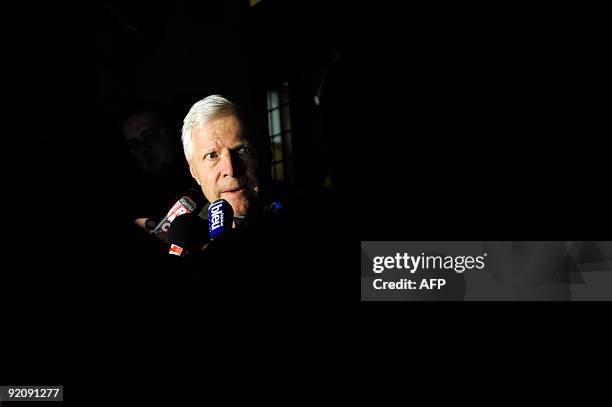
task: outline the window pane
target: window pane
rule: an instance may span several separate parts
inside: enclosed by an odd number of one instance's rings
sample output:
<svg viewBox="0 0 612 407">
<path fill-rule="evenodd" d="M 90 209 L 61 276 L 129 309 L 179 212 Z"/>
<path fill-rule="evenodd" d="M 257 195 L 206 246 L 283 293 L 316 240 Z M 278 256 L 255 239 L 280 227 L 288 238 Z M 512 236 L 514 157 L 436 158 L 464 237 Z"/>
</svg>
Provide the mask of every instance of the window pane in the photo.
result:
<svg viewBox="0 0 612 407">
<path fill-rule="evenodd" d="M 281 145 L 282 143 L 282 137 L 284 136 L 278 135 L 271 137 L 271 141 L 273 145 L 277 145 L 275 144 Z"/>
<path fill-rule="evenodd" d="M 274 159 L 275 161 L 279 161 L 283 159 L 282 141 L 281 136 L 277 136 L 272 138 L 272 147 Z"/>
<path fill-rule="evenodd" d="M 272 136 L 272 116 L 271 112 L 268 112 L 268 116 L 267 120 L 268 126 L 268 135 L 271 136 Z"/>
<path fill-rule="evenodd" d="M 271 136 L 281 133 L 280 118 L 280 112 L 277 108 L 268 113 L 269 133 L 270 137 Z"/>
<path fill-rule="evenodd" d="M 278 90 L 274 89 L 268 92 L 268 109 L 272 109 L 276 107 L 278 107 L 279 103 Z"/>
<path fill-rule="evenodd" d="M 283 131 L 285 131 L 291 129 L 291 124 L 289 107 L 288 105 L 281 108 L 282 114 L 282 125 Z"/>
</svg>

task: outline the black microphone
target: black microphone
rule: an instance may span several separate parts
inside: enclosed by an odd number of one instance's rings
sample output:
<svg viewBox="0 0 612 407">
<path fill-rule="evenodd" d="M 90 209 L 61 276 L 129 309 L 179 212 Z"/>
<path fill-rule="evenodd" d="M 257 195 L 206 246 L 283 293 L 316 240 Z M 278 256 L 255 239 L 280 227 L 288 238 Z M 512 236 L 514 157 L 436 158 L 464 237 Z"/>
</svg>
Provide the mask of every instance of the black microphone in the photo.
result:
<svg viewBox="0 0 612 407">
<path fill-rule="evenodd" d="M 208 226 L 206 222 L 196 214 L 191 213 L 181 215 L 174 220 L 171 225 L 168 234 L 168 238 L 170 246 L 169 250 L 169 254 L 175 255 L 180 257 L 184 257 L 190 253 L 199 250 L 203 245 L 209 241 Z"/>
</svg>

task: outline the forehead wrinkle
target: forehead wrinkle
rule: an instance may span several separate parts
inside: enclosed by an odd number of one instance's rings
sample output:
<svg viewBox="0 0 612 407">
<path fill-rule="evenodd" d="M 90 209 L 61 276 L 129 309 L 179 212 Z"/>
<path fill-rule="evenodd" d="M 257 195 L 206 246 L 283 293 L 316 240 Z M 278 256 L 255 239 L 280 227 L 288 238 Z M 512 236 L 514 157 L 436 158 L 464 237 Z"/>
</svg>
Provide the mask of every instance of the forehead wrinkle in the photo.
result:
<svg viewBox="0 0 612 407">
<path fill-rule="evenodd" d="M 212 134 L 216 135 L 218 134 L 222 136 L 228 133 L 235 135 L 239 135 L 241 131 L 241 127 L 240 123 L 237 118 L 232 115 L 226 115 L 214 119 L 205 124 L 203 127 L 207 128 Z"/>
<path fill-rule="evenodd" d="M 229 147 L 234 147 L 232 146 L 248 143 L 248 140 L 244 137 L 240 131 L 231 132 L 217 131 L 205 131 L 204 129 L 200 128 L 197 134 L 198 138 L 200 139 L 201 145 L 206 146 L 213 145 L 225 145 Z"/>
</svg>

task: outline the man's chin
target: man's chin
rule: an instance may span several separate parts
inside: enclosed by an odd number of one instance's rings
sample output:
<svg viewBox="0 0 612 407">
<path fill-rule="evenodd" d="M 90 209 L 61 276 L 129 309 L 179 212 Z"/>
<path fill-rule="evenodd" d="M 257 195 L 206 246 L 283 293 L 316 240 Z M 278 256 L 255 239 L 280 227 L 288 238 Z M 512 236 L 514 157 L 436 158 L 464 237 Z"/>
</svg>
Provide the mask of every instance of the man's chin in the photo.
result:
<svg viewBox="0 0 612 407">
<path fill-rule="evenodd" d="M 245 216 L 248 214 L 250 205 L 248 201 L 244 199 L 226 198 L 222 198 L 227 200 L 227 201 L 232 207 L 234 214 L 234 216 Z"/>
<path fill-rule="evenodd" d="M 249 194 L 246 190 L 242 190 L 238 192 L 221 193 L 220 199 L 224 199 L 231 205 L 234 212 L 234 216 L 247 216 L 253 207 L 253 200 L 256 198 L 251 194 L 253 193 Z"/>
</svg>

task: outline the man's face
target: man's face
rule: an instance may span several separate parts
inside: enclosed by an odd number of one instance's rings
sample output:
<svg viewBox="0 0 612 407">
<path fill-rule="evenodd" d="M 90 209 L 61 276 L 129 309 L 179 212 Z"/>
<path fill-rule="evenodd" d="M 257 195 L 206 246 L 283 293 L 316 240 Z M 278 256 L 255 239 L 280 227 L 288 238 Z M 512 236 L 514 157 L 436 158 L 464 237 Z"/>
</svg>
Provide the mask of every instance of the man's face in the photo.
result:
<svg viewBox="0 0 612 407">
<path fill-rule="evenodd" d="M 192 175 L 200 185 L 205 196 L 210 202 L 220 199 L 225 199 L 231 205 L 236 216 L 246 216 L 252 208 L 255 200 L 259 194 L 261 186 L 257 175 L 258 161 L 257 156 L 252 144 L 243 136 L 239 120 L 234 115 L 226 115 L 210 121 L 205 125 L 192 130 L 192 140 L 193 148 L 190 165 L 190 170 Z"/>
<path fill-rule="evenodd" d="M 125 123 L 123 127 L 124 135 L 127 144 L 131 155 L 137 162 L 140 169 L 144 172 L 156 174 L 160 173 L 175 160 L 175 155 L 169 140 L 169 135 L 166 126 L 152 113 L 144 112 L 131 116 Z"/>
</svg>

